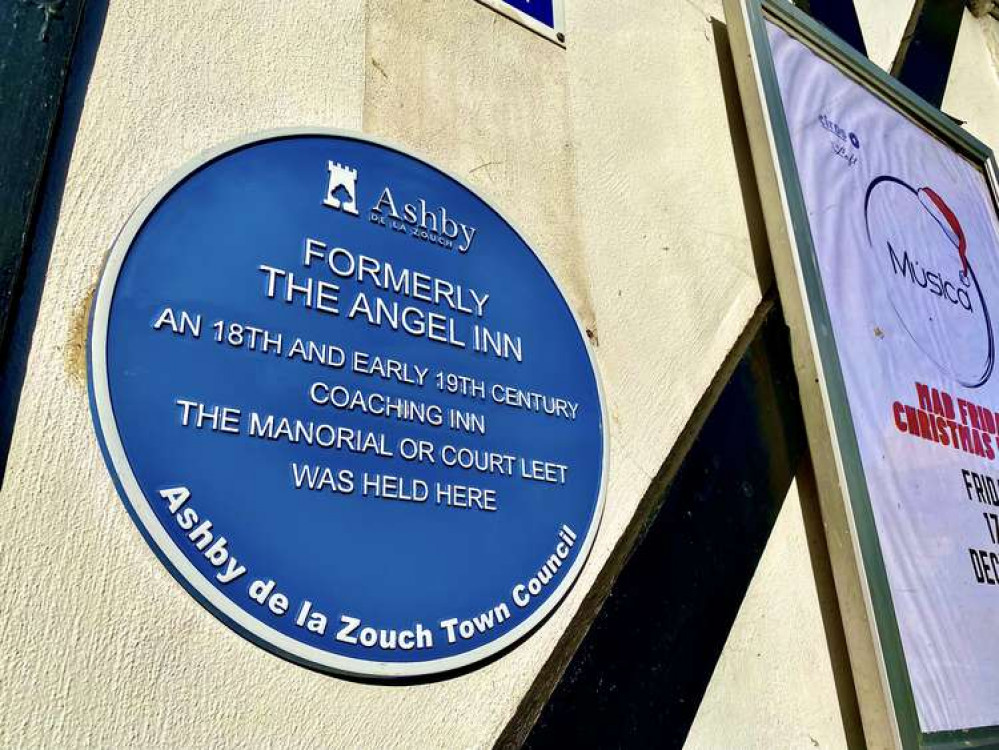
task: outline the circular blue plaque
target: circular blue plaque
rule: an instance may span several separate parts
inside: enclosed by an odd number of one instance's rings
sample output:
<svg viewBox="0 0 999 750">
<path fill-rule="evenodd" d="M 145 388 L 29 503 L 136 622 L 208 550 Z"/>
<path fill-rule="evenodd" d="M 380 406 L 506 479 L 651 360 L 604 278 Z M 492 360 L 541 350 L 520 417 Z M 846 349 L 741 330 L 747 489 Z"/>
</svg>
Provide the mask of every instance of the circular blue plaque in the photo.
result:
<svg viewBox="0 0 999 750">
<path fill-rule="evenodd" d="M 282 656 L 319 669 L 369 677 L 411 677 L 460 668 L 491 656 L 526 634 L 556 606 L 580 571 L 597 531 L 606 485 L 607 434 L 600 386 L 586 338 L 553 277 L 523 238 L 497 210 L 455 177 L 396 148 L 355 135 L 320 131 L 281 131 L 215 149 L 156 190 L 130 219 L 110 252 L 93 304 L 89 350 L 91 404 L 102 450 L 126 507 L 154 551 L 189 592 L 231 628 Z"/>
</svg>

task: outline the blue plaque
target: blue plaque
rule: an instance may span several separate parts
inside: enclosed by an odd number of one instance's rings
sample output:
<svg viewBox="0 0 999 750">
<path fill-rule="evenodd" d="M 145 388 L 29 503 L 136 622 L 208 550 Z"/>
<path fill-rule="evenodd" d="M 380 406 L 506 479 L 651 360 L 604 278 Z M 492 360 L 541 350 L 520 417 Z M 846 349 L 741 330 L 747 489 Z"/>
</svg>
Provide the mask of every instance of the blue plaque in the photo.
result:
<svg viewBox="0 0 999 750">
<path fill-rule="evenodd" d="M 606 485 L 607 433 L 600 386 L 586 338 L 553 277 L 517 230 L 469 186 L 416 156 L 360 136 L 318 131 L 282 131 L 227 145 L 199 159 L 150 195 L 128 222 L 110 252 L 93 304 L 89 349 L 91 405 L 102 450 L 125 506 L 155 553 L 192 595 L 234 630 L 285 658 L 328 671 L 378 678 L 418 676 L 464 667 L 497 653 L 528 633 L 558 604 L 580 571 L 597 531 Z"/>
</svg>

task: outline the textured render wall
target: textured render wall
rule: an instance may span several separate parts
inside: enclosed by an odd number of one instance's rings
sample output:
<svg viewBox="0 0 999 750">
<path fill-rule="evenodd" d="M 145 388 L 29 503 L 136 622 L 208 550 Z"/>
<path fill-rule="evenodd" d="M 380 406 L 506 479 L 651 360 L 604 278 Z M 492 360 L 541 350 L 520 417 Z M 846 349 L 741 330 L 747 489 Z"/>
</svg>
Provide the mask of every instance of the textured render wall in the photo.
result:
<svg viewBox="0 0 999 750">
<path fill-rule="evenodd" d="M 966 10 L 962 23 L 942 108 L 947 113 L 966 122 L 965 128 L 994 150 L 999 150 L 999 48 L 999 21 L 989 16 L 977 19 Z"/>
<path fill-rule="evenodd" d="M 721 2 L 612 3 L 591 0 L 565 3 L 573 35 L 567 52 L 572 131 L 575 144 L 579 249 L 588 277 L 588 310 L 597 334 L 599 360 L 611 400 L 612 444 L 620 468 L 635 472 L 646 483 L 659 470 L 674 440 L 759 301 L 770 275 L 757 196 L 741 192 L 751 168 L 725 37 Z M 606 531 L 617 534 L 639 498 L 618 501 L 608 514 Z"/>
</svg>

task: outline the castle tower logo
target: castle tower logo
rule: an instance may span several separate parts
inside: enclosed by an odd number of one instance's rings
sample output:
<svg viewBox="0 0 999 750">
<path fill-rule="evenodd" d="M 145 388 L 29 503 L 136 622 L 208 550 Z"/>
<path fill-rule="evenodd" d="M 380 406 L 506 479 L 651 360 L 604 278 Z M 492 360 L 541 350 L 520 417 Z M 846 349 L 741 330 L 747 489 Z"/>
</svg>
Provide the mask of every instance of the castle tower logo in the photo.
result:
<svg viewBox="0 0 999 750">
<path fill-rule="evenodd" d="M 329 180 L 326 197 L 323 201 L 323 205 L 358 217 L 356 197 L 357 170 L 333 161 L 328 161 Z"/>
<path fill-rule="evenodd" d="M 864 207 L 868 240 L 875 253 L 884 288 L 904 330 L 918 347 L 942 372 L 966 387 L 975 388 L 984 385 L 992 375 L 995 358 L 994 336 L 986 299 L 969 254 L 973 242 L 955 211 L 936 190 L 927 186 L 916 188 L 893 176 L 883 175 L 873 180 L 867 190 Z"/>
</svg>

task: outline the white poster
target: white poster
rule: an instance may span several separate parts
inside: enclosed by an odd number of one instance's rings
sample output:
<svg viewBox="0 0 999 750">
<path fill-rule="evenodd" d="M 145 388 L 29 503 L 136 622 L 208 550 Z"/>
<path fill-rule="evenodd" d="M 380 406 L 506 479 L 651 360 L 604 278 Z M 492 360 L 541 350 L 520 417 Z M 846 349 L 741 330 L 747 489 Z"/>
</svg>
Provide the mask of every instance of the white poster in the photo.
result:
<svg viewBox="0 0 999 750">
<path fill-rule="evenodd" d="M 773 24 L 767 26 L 821 275 L 922 733 L 999 725 L 999 375 L 995 371 L 995 323 L 999 314 L 999 227 L 985 179 L 979 169 Z"/>
</svg>

